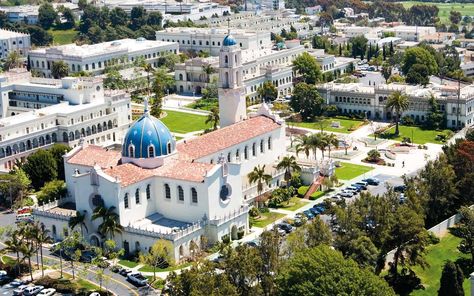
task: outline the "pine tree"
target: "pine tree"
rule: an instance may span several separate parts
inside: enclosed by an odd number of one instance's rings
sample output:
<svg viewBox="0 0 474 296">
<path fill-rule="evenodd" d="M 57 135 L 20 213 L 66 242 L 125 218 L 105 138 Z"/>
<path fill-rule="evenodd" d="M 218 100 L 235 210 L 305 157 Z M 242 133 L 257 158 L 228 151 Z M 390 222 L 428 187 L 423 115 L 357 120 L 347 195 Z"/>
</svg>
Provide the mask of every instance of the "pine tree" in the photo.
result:
<svg viewBox="0 0 474 296">
<path fill-rule="evenodd" d="M 440 281 L 440 287 L 438 291 L 438 296 L 464 296 L 463 283 L 464 278 L 463 273 L 460 267 L 456 264 L 450 261 L 449 261 L 444 265 Z"/>
</svg>

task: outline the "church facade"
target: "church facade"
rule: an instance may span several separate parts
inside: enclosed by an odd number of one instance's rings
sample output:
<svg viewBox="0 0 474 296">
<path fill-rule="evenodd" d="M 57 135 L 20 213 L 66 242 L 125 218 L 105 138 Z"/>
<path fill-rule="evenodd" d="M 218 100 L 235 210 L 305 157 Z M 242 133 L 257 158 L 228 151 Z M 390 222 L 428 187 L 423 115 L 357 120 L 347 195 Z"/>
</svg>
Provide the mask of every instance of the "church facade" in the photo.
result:
<svg viewBox="0 0 474 296">
<path fill-rule="evenodd" d="M 85 215 L 85 225 L 84 238 L 92 244 L 99 245 L 109 238 L 113 238 L 127 253 L 147 251 L 158 238 L 171 241 L 176 262 L 190 255 L 205 243 L 214 243 L 227 237 L 233 241 L 248 232 L 248 210 L 258 194 L 255 184 L 248 184 L 247 175 L 256 165 L 265 165 L 267 172 L 273 176 L 270 187 L 277 186 L 283 178 L 283 172 L 275 169 L 275 165 L 285 153 L 285 122 L 273 114 L 264 103 L 256 113 L 247 114 L 243 92 L 240 48 L 230 34 L 224 39 L 220 55 L 220 70 L 219 100 L 221 128 L 197 137 L 176 142 L 167 127 L 159 120 L 150 115 L 146 103 L 144 115 L 131 125 L 124 138 L 121 150 L 107 149 L 82 143 L 65 155 L 65 171 L 69 202 L 75 205 L 75 210 L 62 210 L 61 205 L 41 207 L 34 211 L 35 216 L 50 229 L 56 240 L 64 239 L 68 219 L 78 211 Z M 123 228 L 122 233 L 106 234 L 100 232 L 101 219 L 91 220 L 92 214 L 98 206 L 118 213 L 118 221 Z"/>
</svg>

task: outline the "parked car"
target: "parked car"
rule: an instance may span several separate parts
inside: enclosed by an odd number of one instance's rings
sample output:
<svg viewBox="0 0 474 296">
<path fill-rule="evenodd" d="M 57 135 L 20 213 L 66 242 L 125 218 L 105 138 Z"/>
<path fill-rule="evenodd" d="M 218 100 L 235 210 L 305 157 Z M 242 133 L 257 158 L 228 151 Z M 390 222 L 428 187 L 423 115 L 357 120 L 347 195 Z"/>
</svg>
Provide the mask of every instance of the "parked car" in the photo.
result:
<svg viewBox="0 0 474 296">
<path fill-rule="evenodd" d="M 27 285 L 22 285 L 18 286 L 14 291 L 13 289 L 13 295 L 23 295 L 24 291 L 30 286 Z"/>
<path fill-rule="evenodd" d="M 8 284 L 12 287 L 18 287 L 22 285 L 25 285 L 26 283 L 26 282 L 20 279 L 14 279 L 13 281 Z"/>
<path fill-rule="evenodd" d="M 126 269 L 125 268 L 121 270 L 120 269 L 119 274 L 123 276 L 126 276 L 133 271 L 130 271 L 132 270 Z"/>
<path fill-rule="evenodd" d="M 361 188 L 359 187 L 352 186 L 348 186 L 344 189 L 347 190 L 355 192 L 360 192 L 361 190 Z"/>
<path fill-rule="evenodd" d="M 380 183 L 379 179 L 375 178 L 365 178 L 367 179 L 363 179 L 362 181 L 368 183 L 366 184 L 371 185 L 378 186 Z"/>
<path fill-rule="evenodd" d="M 56 293 L 56 289 L 52 288 L 46 288 L 48 289 L 44 289 L 40 291 L 37 295 L 40 296 L 51 296 L 55 294 Z"/>
<path fill-rule="evenodd" d="M 81 252 L 80 261 L 80 262 L 87 263 L 91 263 L 93 259 L 97 256 L 96 252 L 92 250 L 85 250 Z"/>
<path fill-rule="evenodd" d="M 358 187 L 362 188 L 360 189 L 363 190 L 367 190 L 367 185 L 364 181 L 363 183 L 361 182 L 358 182 L 351 184 L 351 186 Z"/>
<path fill-rule="evenodd" d="M 12 278 L 10 276 L 6 275 L 4 276 L 0 276 L 0 285 L 4 285 L 8 283 L 12 282 Z"/>
<path fill-rule="evenodd" d="M 249 241 L 244 244 L 248 246 L 250 247 L 254 247 L 255 248 L 259 246 L 259 244 L 257 240 L 251 240 L 253 241 Z"/>
<path fill-rule="evenodd" d="M 315 216 L 313 216 L 315 215 L 310 212 L 312 211 L 306 210 L 302 212 L 304 213 L 305 217 L 306 216 L 308 220 L 310 220 L 314 219 Z"/>
<path fill-rule="evenodd" d="M 293 226 L 298 227 L 299 227 L 305 224 L 306 218 L 302 219 L 304 218 L 295 218 L 293 221 Z"/>
<path fill-rule="evenodd" d="M 285 236 L 287 234 L 286 231 L 278 227 L 276 228 L 279 235 L 281 236 Z"/>
<path fill-rule="evenodd" d="M 112 267 L 111 265 L 110 270 L 115 273 L 119 273 L 120 272 L 122 268 L 120 266 L 116 265 L 113 266 Z"/>
<path fill-rule="evenodd" d="M 404 193 L 400 193 L 399 198 L 399 203 L 402 204 L 406 201 L 406 197 Z"/>
<path fill-rule="evenodd" d="M 336 194 L 330 197 L 330 198 L 332 201 L 336 201 L 340 200 L 342 196 L 338 193 L 339 194 Z"/>
<path fill-rule="evenodd" d="M 132 272 L 127 275 L 127 279 L 131 282 L 137 285 L 142 286 L 146 285 L 148 283 L 148 279 L 138 272 Z"/>
<path fill-rule="evenodd" d="M 286 223 L 280 223 L 276 225 L 278 226 L 278 228 L 283 230 L 287 233 L 291 233 L 294 229 L 290 224 Z"/>
<path fill-rule="evenodd" d="M 314 209 L 320 213 L 318 214 L 322 214 L 325 210 L 325 206 L 322 204 L 316 204 L 313 206 L 313 210 Z"/>
<path fill-rule="evenodd" d="M 96 292 L 92 292 L 92 293 L 88 295 L 90 296 L 101 296 L 100 293 Z"/>
<path fill-rule="evenodd" d="M 351 198 L 355 193 L 352 191 L 344 190 L 340 192 L 340 195 L 345 198 Z"/>
<path fill-rule="evenodd" d="M 37 295 L 41 291 L 44 289 L 44 286 L 28 286 L 24 291 L 22 295 L 29 296 Z"/>
<path fill-rule="evenodd" d="M 399 186 L 395 186 L 394 189 L 395 192 L 404 192 L 406 190 L 406 186 L 404 185 L 397 185 Z"/>
</svg>

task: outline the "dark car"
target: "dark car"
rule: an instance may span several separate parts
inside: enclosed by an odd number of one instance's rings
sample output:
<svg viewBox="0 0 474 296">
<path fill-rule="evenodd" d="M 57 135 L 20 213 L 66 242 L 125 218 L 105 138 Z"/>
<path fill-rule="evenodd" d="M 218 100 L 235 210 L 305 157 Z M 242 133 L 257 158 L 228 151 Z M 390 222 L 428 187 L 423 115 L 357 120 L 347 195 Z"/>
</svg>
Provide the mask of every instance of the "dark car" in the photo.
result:
<svg viewBox="0 0 474 296">
<path fill-rule="evenodd" d="M 126 276 L 133 271 L 130 271 L 132 270 L 126 269 L 125 268 L 121 270 L 120 269 L 119 274 L 123 276 Z"/>
<path fill-rule="evenodd" d="M 13 279 L 9 276 L 5 275 L 7 276 L 1 276 L 0 279 L 0 285 L 4 285 L 8 283 L 12 282 Z"/>
<path fill-rule="evenodd" d="M 313 210 L 314 209 L 320 214 L 324 213 L 325 209 L 325 206 L 322 204 L 317 204 L 313 206 Z"/>
<path fill-rule="evenodd" d="M 361 188 L 361 190 L 367 190 L 367 186 L 363 185 L 365 184 L 358 183 L 354 183 L 350 185 L 352 186 Z"/>
<path fill-rule="evenodd" d="M 290 224 L 286 223 L 280 223 L 276 226 L 278 226 L 278 228 L 283 230 L 287 233 L 291 233 L 294 229 Z"/>
<path fill-rule="evenodd" d="M 399 186 L 395 186 L 394 189 L 395 192 L 404 192 L 406 190 L 406 186 L 404 185 L 397 185 Z"/>
<path fill-rule="evenodd" d="M 258 247 L 258 242 L 254 240 L 250 241 L 249 241 L 244 244 L 248 246 L 254 248 Z"/>
<path fill-rule="evenodd" d="M 84 263 L 91 263 L 93 259 L 97 256 L 95 252 L 91 250 L 86 250 L 81 252 L 80 261 Z"/>
<path fill-rule="evenodd" d="M 319 215 L 320 213 L 317 209 L 313 208 L 310 208 L 309 210 L 315 217 Z"/>
<path fill-rule="evenodd" d="M 111 265 L 110 270 L 115 273 L 119 273 L 122 269 L 120 266 L 116 265 L 113 266 L 112 267 Z"/>
<path fill-rule="evenodd" d="M 306 210 L 303 212 L 304 214 L 308 219 L 308 220 L 312 220 L 315 216 L 310 210 Z"/>
<path fill-rule="evenodd" d="M 361 180 L 365 182 L 369 185 L 377 186 L 381 183 L 380 182 L 377 178 L 369 178 Z"/>
</svg>

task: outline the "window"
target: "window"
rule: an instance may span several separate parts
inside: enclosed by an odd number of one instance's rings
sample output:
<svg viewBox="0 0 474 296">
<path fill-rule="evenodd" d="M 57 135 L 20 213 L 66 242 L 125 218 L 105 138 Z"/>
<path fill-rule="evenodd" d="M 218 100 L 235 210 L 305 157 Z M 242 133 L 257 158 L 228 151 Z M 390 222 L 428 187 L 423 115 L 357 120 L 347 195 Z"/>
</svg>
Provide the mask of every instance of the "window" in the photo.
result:
<svg viewBox="0 0 474 296">
<path fill-rule="evenodd" d="M 191 192 L 192 200 L 193 203 L 198 203 L 198 201 L 197 190 L 195 188 L 191 188 Z"/>
<path fill-rule="evenodd" d="M 260 153 L 264 153 L 264 140 L 262 139 L 260 143 Z"/>
<path fill-rule="evenodd" d="M 248 159 L 248 146 L 245 146 L 244 151 L 244 159 Z"/>
<path fill-rule="evenodd" d="M 125 208 L 129 208 L 129 204 L 128 193 L 125 193 L 124 200 L 124 206 Z"/>
<path fill-rule="evenodd" d="M 225 62 L 227 65 L 228 61 L 228 56 L 226 54 L 225 58 Z"/>
<path fill-rule="evenodd" d="M 227 162 L 231 162 L 231 153 L 229 152 L 227 156 Z"/>
<path fill-rule="evenodd" d="M 270 136 L 268 139 L 268 150 L 271 150 L 272 142 L 272 140 Z"/>
<path fill-rule="evenodd" d="M 135 200 L 136 204 L 140 204 L 140 191 L 137 187 L 135 194 Z"/>
<path fill-rule="evenodd" d="M 155 157 L 155 155 L 154 146 L 152 145 L 150 145 L 148 149 L 148 157 Z"/>
<path fill-rule="evenodd" d="M 172 153 L 171 152 L 171 144 L 169 141 L 167 145 L 168 154 Z"/>
<path fill-rule="evenodd" d="M 133 158 L 134 156 L 134 147 L 135 146 L 131 145 L 129 147 L 129 157 Z"/>
<path fill-rule="evenodd" d="M 256 143 L 253 143 L 252 146 L 252 156 L 256 156 Z"/>
<path fill-rule="evenodd" d="M 235 157 L 236 155 L 236 159 L 239 159 L 240 155 L 240 151 L 238 148 L 236 151 Z"/>
<path fill-rule="evenodd" d="M 168 184 L 163 185 L 165 186 L 165 198 L 167 199 L 171 199 L 171 195 L 170 188 Z"/>
<path fill-rule="evenodd" d="M 151 199 L 151 186 L 149 183 L 146 188 L 146 196 L 147 200 Z"/>
<path fill-rule="evenodd" d="M 180 186 L 177 187 L 178 193 L 178 200 L 180 201 L 184 201 L 184 192 L 182 187 Z"/>
</svg>

